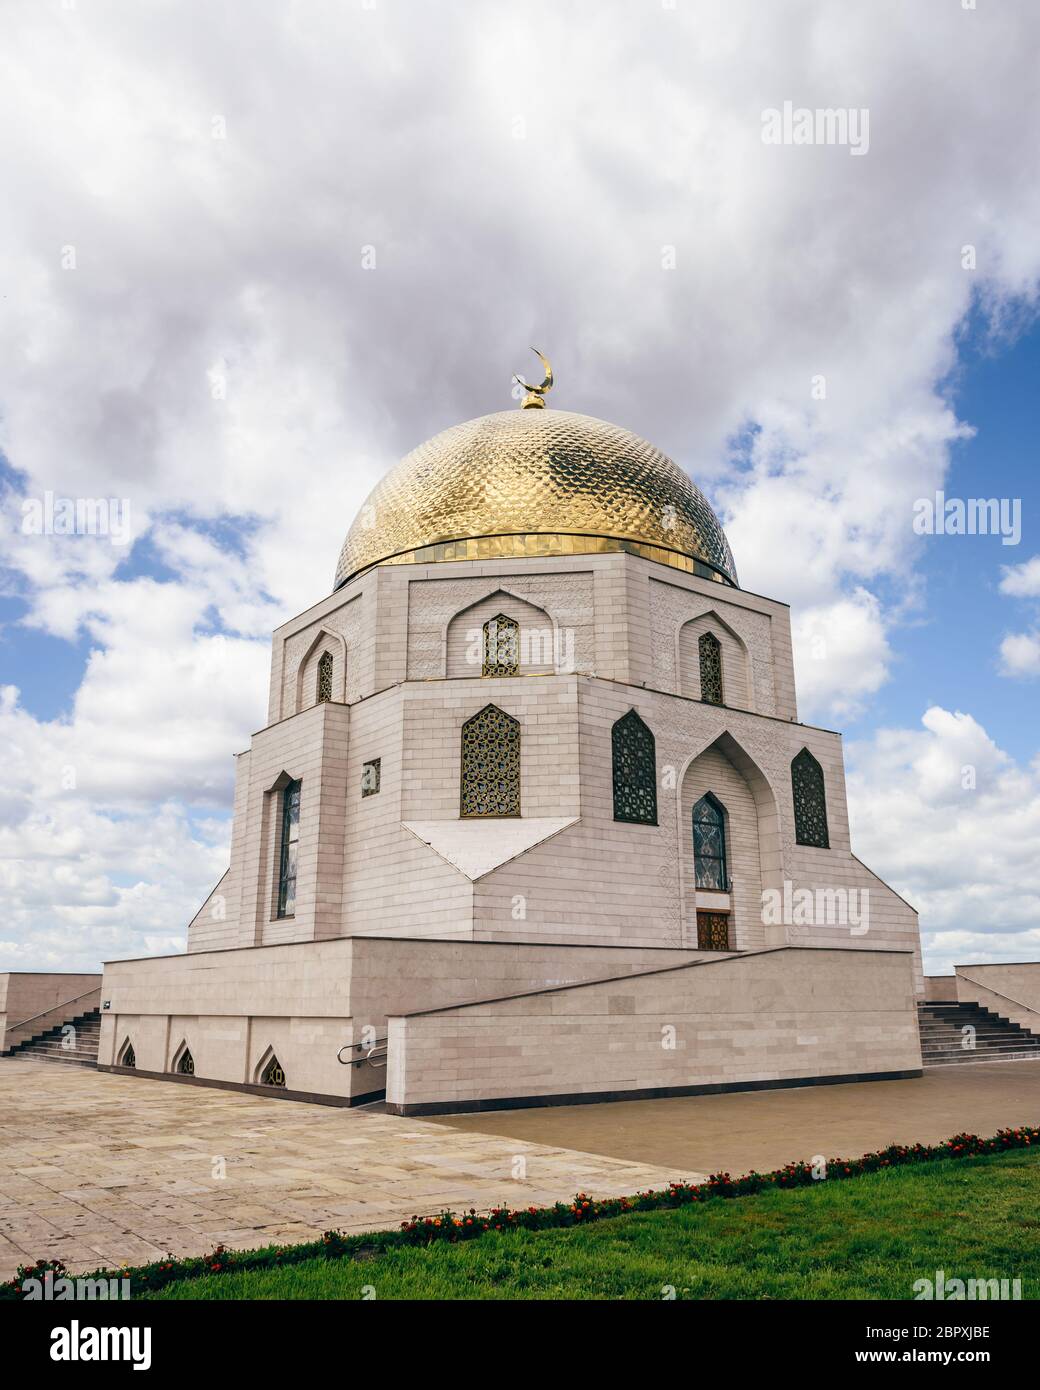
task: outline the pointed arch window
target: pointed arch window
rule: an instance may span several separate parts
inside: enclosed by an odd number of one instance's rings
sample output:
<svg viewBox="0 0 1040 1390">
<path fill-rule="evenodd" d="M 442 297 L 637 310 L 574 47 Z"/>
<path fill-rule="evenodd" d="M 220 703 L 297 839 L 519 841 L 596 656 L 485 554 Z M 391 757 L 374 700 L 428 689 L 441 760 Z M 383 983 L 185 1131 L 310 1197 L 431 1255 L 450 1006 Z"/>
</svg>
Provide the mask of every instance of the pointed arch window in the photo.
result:
<svg viewBox="0 0 1040 1390">
<path fill-rule="evenodd" d="M 520 664 L 520 629 L 517 621 L 503 614 L 499 614 L 483 625 L 483 654 L 482 677 L 511 676 L 519 674 Z"/>
<path fill-rule="evenodd" d="M 461 817 L 514 817 L 520 815 L 520 725 L 517 720 L 495 706 L 490 704 L 466 721 L 462 728 L 460 813 Z"/>
<path fill-rule="evenodd" d="M 791 766 L 792 788 L 795 823 L 796 844 L 829 849 L 829 840 L 824 773 L 820 764 L 806 747 L 793 760 Z"/>
<path fill-rule="evenodd" d="M 273 1054 L 262 1071 L 260 1081 L 261 1085 L 286 1088 L 286 1079 L 284 1071 L 276 1056 Z"/>
<path fill-rule="evenodd" d="M 700 637 L 698 643 L 701 696 L 702 701 L 718 705 L 724 704 L 721 644 L 713 632 L 705 632 Z"/>
<path fill-rule="evenodd" d="M 327 702 L 332 700 L 333 692 L 333 675 L 334 661 L 333 654 L 329 651 L 325 651 L 318 661 L 316 702 Z"/>
<path fill-rule="evenodd" d="M 185 1048 L 181 1054 L 177 1064 L 176 1070 L 178 1074 L 194 1076 L 195 1072 L 195 1064 L 191 1053 L 189 1049 Z"/>
<path fill-rule="evenodd" d="M 121 1055 L 119 1064 L 124 1067 L 132 1069 L 136 1069 L 136 1055 L 132 1043 L 128 1040 Z"/>
<path fill-rule="evenodd" d="M 287 783 L 282 794 L 282 816 L 277 917 L 282 918 L 294 916 L 295 910 L 297 867 L 300 821 L 301 782 L 297 780 Z"/>
<path fill-rule="evenodd" d="M 615 821 L 657 825 L 656 755 L 654 735 L 635 710 L 631 710 L 614 723 L 612 730 L 612 764 L 614 817 Z"/>
<path fill-rule="evenodd" d="M 709 792 L 698 801 L 693 809 L 693 841 L 695 868 L 695 886 L 699 889 L 721 891 L 728 891 L 729 885 L 727 858 L 725 811 L 721 803 Z"/>
</svg>

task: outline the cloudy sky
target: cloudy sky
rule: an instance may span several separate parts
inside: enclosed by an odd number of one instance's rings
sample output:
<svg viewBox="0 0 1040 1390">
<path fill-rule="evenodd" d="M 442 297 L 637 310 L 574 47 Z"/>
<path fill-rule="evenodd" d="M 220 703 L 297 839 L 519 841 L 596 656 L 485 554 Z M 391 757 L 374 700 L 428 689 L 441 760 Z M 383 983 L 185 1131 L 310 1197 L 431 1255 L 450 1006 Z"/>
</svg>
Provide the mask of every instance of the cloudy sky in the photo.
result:
<svg viewBox="0 0 1040 1390">
<path fill-rule="evenodd" d="M 530 342 L 548 351 L 559 379 L 553 404 L 612 419 L 650 438 L 691 472 L 723 515 L 744 585 L 794 605 L 802 718 L 846 730 L 855 847 L 920 908 L 930 969 L 962 960 L 1040 959 L 1040 560 L 1037 431 L 1040 104 L 1035 100 L 1040 11 L 1032 0 L 752 0 L 532 0 L 510 7 L 471 0 L 7 0 L 0 63 L 0 484 L 3 513 L 0 604 L 0 885 L 0 968 L 94 968 L 103 958 L 182 949 L 186 923 L 226 863 L 233 754 L 264 721 L 269 630 L 328 591 L 343 533 L 373 483 L 403 452 L 450 423 L 510 405 L 510 373 L 531 370 Z M 916 534 L 915 503 L 940 489 L 952 496 L 1020 499 L 1021 538 Z M 25 521 L 47 496 L 126 499 L 128 537 L 37 534 Z M 785 104 L 858 112 L 859 153 L 849 144 L 767 143 L 763 113 Z"/>
</svg>

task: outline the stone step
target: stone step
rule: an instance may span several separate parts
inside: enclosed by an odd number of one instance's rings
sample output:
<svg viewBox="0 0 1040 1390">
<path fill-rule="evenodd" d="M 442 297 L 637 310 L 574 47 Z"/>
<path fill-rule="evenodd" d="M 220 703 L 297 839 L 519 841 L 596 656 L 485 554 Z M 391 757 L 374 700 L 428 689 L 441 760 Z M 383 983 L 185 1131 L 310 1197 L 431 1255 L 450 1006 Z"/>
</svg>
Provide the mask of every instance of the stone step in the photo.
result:
<svg viewBox="0 0 1040 1390">
<path fill-rule="evenodd" d="M 20 1051 L 12 1055 L 12 1060 L 23 1060 L 41 1062 L 51 1065 L 67 1065 L 83 1067 L 96 1068 L 97 1064 L 97 1058 L 90 1056 L 78 1057 L 74 1055 L 57 1056 L 53 1054 L 40 1054 L 29 1051 Z"/>
<path fill-rule="evenodd" d="M 932 1025 L 924 1023 L 919 1024 L 920 1032 L 933 1032 L 939 1034 L 951 1034 L 960 1032 L 964 1027 L 971 1027 L 980 1035 L 987 1034 L 991 1035 L 1012 1033 L 1027 1036 L 1038 1036 L 1013 1024 L 1002 1026 L 987 1022 L 976 1022 L 969 1020 L 965 1020 L 947 1025 Z"/>
<path fill-rule="evenodd" d="M 985 1064 L 983 1063 L 999 1064 L 1016 1061 L 1033 1061 L 1040 1062 L 1040 1057 L 1035 1053 L 1012 1053 L 996 1055 L 983 1054 L 968 1052 L 930 1058 L 922 1063 L 926 1067 L 932 1067 L 956 1065 Z"/>
<path fill-rule="evenodd" d="M 28 1044 L 30 1046 L 60 1046 L 67 1037 L 72 1042 L 99 1042 L 99 1037 L 92 1038 L 87 1034 L 78 1031 L 72 1034 L 47 1035 Z"/>
<path fill-rule="evenodd" d="M 941 1006 L 919 1006 L 919 1011 L 922 1017 L 938 1019 L 952 1019 L 971 1016 L 992 1019 L 998 1019 L 1002 1016 L 973 1004 L 943 1005 Z"/>
<path fill-rule="evenodd" d="M 96 1061 L 98 1055 L 96 1050 L 77 1048 L 70 1049 L 64 1048 L 47 1047 L 25 1049 L 21 1055 L 32 1056 L 45 1060 L 85 1060 Z"/>
<path fill-rule="evenodd" d="M 15 1058 L 19 1057 L 62 1064 L 96 1067 L 100 1044 L 100 1015 L 98 1010 L 93 1010 L 60 1024 L 17 1045 L 9 1055 Z M 65 1032 L 66 1027 L 75 1030 L 70 1033 Z M 67 1040 L 73 1042 L 72 1046 L 67 1046 Z"/>
<path fill-rule="evenodd" d="M 1017 1037 L 1011 1033 L 1006 1035 L 985 1037 L 975 1034 L 974 1042 L 975 1046 L 1001 1046 L 1009 1043 L 1026 1048 L 1038 1046 L 1037 1040 L 1026 1037 Z M 932 1045 L 947 1046 L 952 1045 L 963 1046 L 963 1035 L 955 1034 L 945 1038 L 938 1038 L 922 1039 L 922 1045 Z"/>
<path fill-rule="evenodd" d="M 1026 1055 L 1040 1054 L 1040 1048 L 1028 1047 L 1021 1047 L 1013 1042 L 1003 1042 L 993 1047 L 961 1047 L 958 1042 L 953 1042 L 946 1047 L 922 1047 L 919 1054 L 924 1057 L 944 1055 L 948 1052 L 965 1052 L 969 1055 L 983 1056 L 1001 1056 L 1008 1052 L 1019 1052 Z"/>
<path fill-rule="evenodd" d="M 1010 1034 L 994 1035 L 984 1035 L 978 1032 L 975 1036 L 976 1046 L 997 1045 L 1010 1041 L 1024 1047 L 1040 1046 L 1040 1040 L 1034 1038 L 1029 1035 L 1023 1035 L 1019 1037 Z M 942 1036 L 938 1036 L 921 1034 L 922 1045 L 960 1045 L 963 1036 L 960 1032 Z"/>
<path fill-rule="evenodd" d="M 923 1065 L 927 1067 L 1021 1060 L 1040 1060 L 1040 1038 L 1009 1019 L 973 1003 L 930 1003 L 919 1006 L 918 1020 Z M 974 1030 L 974 1047 L 963 1047 L 964 1029 L 969 1026 Z"/>
<path fill-rule="evenodd" d="M 1028 1035 L 1019 1035 L 1010 1032 L 1002 1034 L 992 1034 L 984 1035 L 978 1032 L 974 1036 L 975 1046 L 999 1046 L 1009 1043 L 1028 1048 L 1038 1045 L 1040 1041 Z M 921 1035 L 922 1045 L 954 1045 L 961 1046 L 964 1035 L 958 1031 L 941 1037 Z"/>
<path fill-rule="evenodd" d="M 961 1016 L 955 1019 L 945 1020 L 939 1020 L 919 1019 L 919 1028 L 943 1031 L 953 1031 L 966 1026 L 972 1026 L 978 1030 L 1003 1031 L 1010 1029 L 1018 1031 L 1024 1031 L 1019 1025 L 1008 1020 L 1004 1021 L 995 1019 L 975 1016 Z"/>
</svg>

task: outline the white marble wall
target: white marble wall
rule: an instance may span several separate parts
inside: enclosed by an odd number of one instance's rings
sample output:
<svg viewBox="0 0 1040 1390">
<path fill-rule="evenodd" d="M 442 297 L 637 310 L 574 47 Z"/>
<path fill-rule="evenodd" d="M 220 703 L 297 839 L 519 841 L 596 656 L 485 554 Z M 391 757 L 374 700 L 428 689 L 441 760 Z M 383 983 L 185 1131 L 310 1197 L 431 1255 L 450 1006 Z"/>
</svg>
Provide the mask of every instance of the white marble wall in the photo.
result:
<svg viewBox="0 0 1040 1390">
<path fill-rule="evenodd" d="M 239 757 L 231 867 L 189 929 L 190 951 L 330 938 L 353 933 L 488 940 L 514 940 L 691 947 L 697 945 L 690 812 L 695 795 L 712 788 L 730 813 L 735 941 L 742 950 L 789 939 L 817 945 L 900 946 L 918 950 L 916 913 L 854 858 L 850 847 L 840 737 L 796 722 L 788 610 L 784 605 L 621 554 L 571 558 L 386 566 L 362 577 L 275 632 L 271 698 L 282 715 Z M 458 819 L 461 724 L 489 702 L 518 718 L 522 732 L 522 816 L 574 822 L 513 858 L 497 859 L 495 824 L 473 825 L 470 837 L 486 837 L 488 870 L 471 878 L 404 826 Z M 573 634 L 576 672 L 484 679 L 460 662 L 460 633 L 512 605 L 521 624 L 549 623 Z M 657 738 L 659 818 L 655 827 L 613 821 L 609 729 L 630 708 L 636 708 Z M 869 930 L 861 937 L 826 922 L 768 929 L 761 919 L 761 892 L 785 884 L 869 893 Z M 304 781 L 296 916 L 287 922 L 274 918 L 278 850 L 277 779 L 281 773 Z M 789 762 L 806 745 L 825 769 L 831 848 L 824 851 L 795 845 Z M 728 707 L 711 706 L 690 694 L 696 637 L 709 626 L 723 642 Z M 336 659 L 336 686 L 349 700 L 311 705 L 313 665 L 327 641 Z M 383 782 L 378 796 L 361 797 L 361 768 L 379 757 Z"/>
<path fill-rule="evenodd" d="M 917 1071 L 922 1067 L 909 953 L 782 948 L 510 998 L 392 1017 L 389 1022 L 388 1106 L 397 1113 L 480 1108 L 481 1103 L 555 1096 L 562 1099 L 661 1092 L 674 1089 L 788 1082 L 825 1077 L 855 1078 Z"/>
</svg>

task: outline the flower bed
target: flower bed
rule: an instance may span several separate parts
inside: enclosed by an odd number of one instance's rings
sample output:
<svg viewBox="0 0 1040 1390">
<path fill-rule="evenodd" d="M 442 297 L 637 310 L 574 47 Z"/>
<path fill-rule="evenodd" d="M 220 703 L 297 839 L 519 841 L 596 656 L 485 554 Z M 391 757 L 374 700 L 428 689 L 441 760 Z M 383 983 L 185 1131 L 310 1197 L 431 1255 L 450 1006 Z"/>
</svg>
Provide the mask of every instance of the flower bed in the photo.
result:
<svg viewBox="0 0 1040 1390">
<path fill-rule="evenodd" d="M 318 1240 L 290 1246 L 233 1252 L 219 1246 L 208 1255 L 184 1260 L 167 1259 L 134 1268 L 102 1270 L 76 1276 L 85 1279 L 129 1279 L 131 1295 L 159 1289 L 171 1282 L 213 1274 L 287 1266 L 314 1259 L 364 1258 L 400 1246 L 426 1246 L 438 1241 L 456 1242 L 477 1238 L 489 1231 L 562 1229 L 632 1212 L 679 1208 L 714 1199 L 733 1199 L 772 1190 L 809 1186 L 825 1181 L 843 1180 L 899 1166 L 938 1160 L 958 1160 L 1040 1145 L 1040 1127 L 1005 1128 L 989 1139 L 965 1132 L 935 1145 L 894 1146 L 853 1159 L 832 1158 L 822 1165 L 799 1161 L 765 1174 L 753 1171 L 735 1179 L 726 1173 L 714 1174 L 700 1184 L 673 1182 L 666 1189 L 648 1190 L 627 1197 L 596 1199 L 580 1192 L 571 1202 L 544 1207 L 495 1207 L 491 1211 L 414 1216 L 395 1230 L 351 1235 L 329 1230 Z M 20 1268 L 14 1279 L 0 1285 L 0 1301 L 23 1298 L 22 1285 L 25 1279 L 43 1280 L 49 1273 L 55 1280 L 71 1277 L 62 1261 L 44 1260 Z"/>
</svg>

